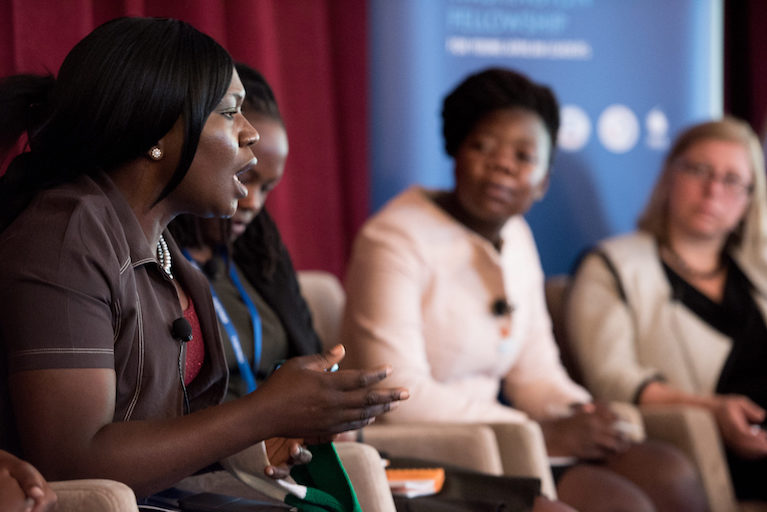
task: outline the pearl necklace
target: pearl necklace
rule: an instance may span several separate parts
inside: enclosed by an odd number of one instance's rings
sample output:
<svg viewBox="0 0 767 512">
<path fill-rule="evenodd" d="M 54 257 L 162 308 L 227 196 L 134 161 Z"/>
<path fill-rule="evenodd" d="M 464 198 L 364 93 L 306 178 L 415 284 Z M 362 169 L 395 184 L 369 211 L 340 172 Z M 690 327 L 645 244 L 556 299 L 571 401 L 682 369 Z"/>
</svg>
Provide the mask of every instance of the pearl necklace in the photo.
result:
<svg viewBox="0 0 767 512">
<path fill-rule="evenodd" d="M 169 278 L 172 280 L 173 276 L 171 270 L 171 256 L 169 251 L 168 246 L 162 234 L 157 244 L 157 259 L 161 267 Z"/>
</svg>

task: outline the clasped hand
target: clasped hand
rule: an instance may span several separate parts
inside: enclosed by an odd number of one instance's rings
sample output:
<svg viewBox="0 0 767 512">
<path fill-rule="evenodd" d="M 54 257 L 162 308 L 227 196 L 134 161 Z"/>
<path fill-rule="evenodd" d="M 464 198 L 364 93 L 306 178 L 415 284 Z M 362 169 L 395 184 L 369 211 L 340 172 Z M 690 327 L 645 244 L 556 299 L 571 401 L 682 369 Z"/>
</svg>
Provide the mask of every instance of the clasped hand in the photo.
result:
<svg viewBox="0 0 767 512">
<path fill-rule="evenodd" d="M 721 395 L 716 397 L 716 402 L 712 409 L 725 443 L 730 448 L 744 458 L 755 459 L 767 456 L 767 432 L 759 426 L 765 421 L 765 410 L 746 397 L 739 395 Z"/>
<path fill-rule="evenodd" d="M 587 460 L 596 460 L 603 459 L 612 454 L 623 452 L 631 445 L 625 433 L 616 425 L 620 418 L 605 405 L 600 403 L 577 404 L 572 407 L 572 414 L 561 418 L 543 421 L 541 425 L 546 443 L 548 454 L 552 456 L 569 456 Z"/>
<path fill-rule="evenodd" d="M 42 512 L 54 509 L 57 501 L 56 496 L 45 480 L 33 466 L 4 451 L 0 450 L 0 510 L 10 512 Z"/>
</svg>

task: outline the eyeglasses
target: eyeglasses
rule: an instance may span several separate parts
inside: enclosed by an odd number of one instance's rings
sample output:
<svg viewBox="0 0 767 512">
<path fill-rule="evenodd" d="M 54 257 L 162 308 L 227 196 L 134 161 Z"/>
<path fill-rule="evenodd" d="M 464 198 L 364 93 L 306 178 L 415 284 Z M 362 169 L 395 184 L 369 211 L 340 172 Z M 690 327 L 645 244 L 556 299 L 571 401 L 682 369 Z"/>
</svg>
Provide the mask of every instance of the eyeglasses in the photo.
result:
<svg viewBox="0 0 767 512">
<path fill-rule="evenodd" d="M 723 189 L 725 193 L 731 196 L 737 196 L 743 194 L 750 194 L 753 189 L 753 184 L 747 182 L 738 174 L 731 172 L 726 173 L 722 176 L 717 176 L 715 169 L 711 165 L 704 163 L 692 162 L 685 160 L 681 160 L 676 163 L 676 168 L 685 174 L 684 175 L 696 181 L 701 184 L 705 184 L 717 182 L 721 183 Z"/>
</svg>

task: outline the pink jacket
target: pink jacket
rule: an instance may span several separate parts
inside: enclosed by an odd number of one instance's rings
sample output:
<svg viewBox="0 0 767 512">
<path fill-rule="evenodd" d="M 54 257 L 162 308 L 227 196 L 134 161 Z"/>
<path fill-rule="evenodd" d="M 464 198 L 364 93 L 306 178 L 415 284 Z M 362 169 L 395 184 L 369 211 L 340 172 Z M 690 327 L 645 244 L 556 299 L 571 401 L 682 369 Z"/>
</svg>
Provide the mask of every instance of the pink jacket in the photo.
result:
<svg viewBox="0 0 767 512">
<path fill-rule="evenodd" d="M 347 278 L 347 303 L 343 333 L 351 364 L 369 367 L 389 363 L 394 369 L 390 384 L 409 387 L 412 397 L 384 419 L 389 421 L 518 422 L 527 416 L 540 419 L 561 415 L 570 403 L 590 401 L 590 394 L 571 381 L 561 365 L 545 303 L 543 274 L 530 228 L 521 216 L 510 219 L 502 230 L 503 247 L 500 253 L 486 240 L 463 226 L 436 205 L 422 188 L 412 188 L 395 198 L 365 225 L 356 241 Z M 512 313 L 493 313 L 493 304 L 502 299 L 513 307 Z M 496 400 L 503 380 L 504 392 L 517 409 L 502 405 Z"/>
</svg>

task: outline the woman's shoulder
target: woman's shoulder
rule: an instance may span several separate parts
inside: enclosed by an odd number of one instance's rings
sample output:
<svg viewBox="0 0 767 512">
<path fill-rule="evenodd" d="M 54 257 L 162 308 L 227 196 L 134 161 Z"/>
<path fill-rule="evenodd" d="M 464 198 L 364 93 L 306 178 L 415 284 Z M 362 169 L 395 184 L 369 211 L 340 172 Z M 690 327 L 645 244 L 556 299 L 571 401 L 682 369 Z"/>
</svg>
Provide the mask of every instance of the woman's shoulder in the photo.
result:
<svg viewBox="0 0 767 512">
<path fill-rule="evenodd" d="M 362 233 L 370 235 L 383 232 L 394 236 L 398 234 L 405 237 L 422 237 L 436 234 L 457 225 L 447 213 L 434 202 L 433 197 L 437 192 L 418 186 L 412 186 L 388 201 L 363 227 Z"/>
<path fill-rule="evenodd" d="M 432 192 L 420 186 L 411 186 L 390 199 L 382 206 L 378 213 L 373 216 L 373 220 L 377 220 L 381 222 L 391 219 L 395 219 L 407 215 L 416 214 L 421 215 L 428 210 L 432 201 L 430 197 Z"/>
<path fill-rule="evenodd" d="M 619 261 L 627 260 L 630 261 L 639 261 L 644 260 L 649 256 L 657 253 L 657 242 L 653 236 L 643 231 L 634 231 L 634 232 L 617 235 L 603 240 L 592 251 L 605 253 L 610 257 Z"/>
<path fill-rule="evenodd" d="M 574 264 L 571 273 L 578 278 L 577 282 L 581 283 L 593 279 L 595 275 L 603 275 L 605 272 L 614 276 L 632 276 L 648 270 L 653 266 L 659 266 L 658 248 L 655 238 L 650 234 L 640 231 L 636 231 L 617 235 L 601 240 L 591 247 L 583 251 Z"/>
<path fill-rule="evenodd" d="M 33 241 L 43 238 L 41 231 L 49 234 L 57 231 L 65 233 L 71 231 L 73 225 L 87 220 L 98 221 L 103 217 L 105 203 L 96 184 L 88 178 L 83 178 L 74 182 L 64 184 L 38 192 L 30 203 L 6 229 L 3 233 L 3 239 L 16 238 L 17 233 L 25 233 L 24 240 Z"/>
<path fill-rule="evenodd" d="M 0 236 L 0 253 L 9 256 L 14 253 L 23 254 L 29 264 L 31 258 L 41 265 L 60 267 L 66 258 L 86 257 L 93 262 L 105 249 L 111 253 L 128 251 L 127 245 L 119 234 L 122 230 L 122 222 L 108 196 L 96 181 L 86 176 L 76 181 L 41 191 L 26 208 Z"/>
</svg>

